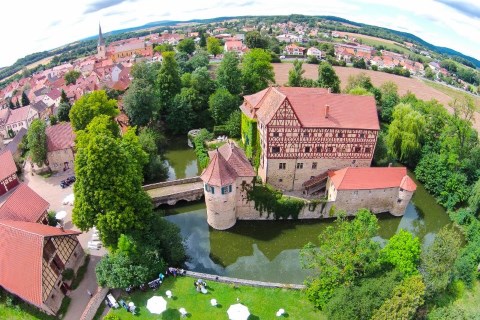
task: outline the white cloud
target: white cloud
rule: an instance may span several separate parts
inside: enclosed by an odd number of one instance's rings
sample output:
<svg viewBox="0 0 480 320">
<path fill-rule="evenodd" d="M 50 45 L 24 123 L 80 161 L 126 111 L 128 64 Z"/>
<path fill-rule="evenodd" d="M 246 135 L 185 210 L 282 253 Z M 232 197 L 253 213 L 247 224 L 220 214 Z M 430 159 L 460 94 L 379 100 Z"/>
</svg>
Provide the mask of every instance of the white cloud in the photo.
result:
<svg viewBox="0 0 480 320">
<path fill-rule="evenodd" d="M 52 0 L 38 1 L 17 0 L 7 2 L 2 5 L 4 14 L 0 20 L 3 41 L 11 50 L 3 50 L 0 56 L 0 66 L 11 64 L 17 59 L 31 53 L 54 48 L 96 34 L 99 21 L 104 32 L 142 25 L 153 21 L 164 20 L 188 20 L 196 18 L 211 18 L 221 16 L 262 15 L 286 15 L 294 13 L 312 15 L 334 15 L 355 21 L 392 28 L 397 30 L 410 32 L 436 45 L 447 46 L 480 59 L 480 20 L 453 7 L 433 0 L 407 0 L 392 2 L 381 0 L 333 0 L 326 2 L 317 2 L 309 0 L 249 0 L 225 1 L 215 0 L 210 2 L 187 0 L 174 2 L 170 1 L 161 2 L 153 0 L 103 0 L 73 1 Z M 475 5 L 475 0 L 471 0 L 470 4 Z"/>
</svg>

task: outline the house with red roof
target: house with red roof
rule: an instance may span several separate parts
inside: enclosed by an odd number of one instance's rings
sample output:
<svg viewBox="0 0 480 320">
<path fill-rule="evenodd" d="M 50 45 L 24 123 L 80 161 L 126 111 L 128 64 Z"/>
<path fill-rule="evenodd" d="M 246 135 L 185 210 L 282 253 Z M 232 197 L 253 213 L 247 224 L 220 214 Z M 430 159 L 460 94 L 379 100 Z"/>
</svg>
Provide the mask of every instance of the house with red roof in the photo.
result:
<svg viewBox="0 0 480 320">
<path fill-rule="evenodd" d="M 286 55 L 290 55 L 303 56 L 306 48 L 302 47 L 299 46 L 294 43 L 293 44 L 287 45 L 285 48 L 284 52 Z"/>
<path fill-rule="evenodd" d="M 74 144 L 75 136 L 72 128 L 70 122 L 63 122 L 46 128 L 47 146 L 47 159 L 50 167 L 54 170 L 62 170 L 64 171 L 73 168 L 74 156 Z"/>
<path fill-rule="evenodd" d="M 240 108 L 244 117 L 256 122 L 256 129 L 260 138 L 258 142 L 250 141 L 252 138 L 243 133 L 242 140 L 247 149 L 257 142 L 261 149 L 257 151 L 260 156 L 258 174 L 264 182 L 284 191 L 305 191 L 304 183 L 318 175 L 324 174 L 329 170 L 335 170 L 347 167 L 370 167 L 379 130 L 379 122 L 374 98 L 370 96 L 357 96 L 345 94 L 334 94 L 322 88 L 270 87 L 255 94 L 244 96 L 244 101 Z"/>
<path fill-rule="evenodd" d="M 244 53 L 249 49 L 247 47 L 242 41 L 238 40 L 228 40 L 230 41 L 226 41 L 224 45 L 224 51 L 227 52 L 235 52 L 240 55 Z"/>
<path fill-rule="evenodd" d="M 2 245 L 0 249 L 0 286 L 4 289 L 45 312 L 52 315 L 56 314 L 60 308 L 63 299 L 70 288 L 63 278 L 62 272 L 68 268 L 77 271 L 83 260 L 84 252 L 77 238 L 80 232 L 54 227 L 32 222 L 8 220 L 0 220 L 0 241 Z"/>
<path fill-rule="evenodd" d="M 34 119 L 39 118 L 39 115 L 35 108 L 33 108 L 29 105 L 23 107 L 12 110 L 8 108 L 0 111 L 0 133 L 4 138 L 8 138 L 8 132 L 11 130 L 15 135 L 22 128 L 28 129 L 31 123 Z M 6 118 L 6 121 L 2 120 Z"/>
<path fill-rule="evenodd" d="M 2 205 L 0 208 L 0 220 L 10 220 L 32 222 L 37 223 L 48 224 L 48 213 L 49 203 L 24 183 L 21 183 Z"/>
<path fill-rule="evenodd" d="M 416 189 L 416 184 L 407 174 L 407 169 L 404 167 L 380 167 L 356 168 L 349 167 L 335 171 L 329 171 L 326 186 L 327 201 L 334 203 L 337 210 L 342 210 L 351 215 L 355 213 L 359 208 L 364 208 L 368 209 L 373 213 L 378 213 L 389 212 L 394 215 L 399 216 L 403 215 Z"/>
<path fill-rule="evenodd" d="M 17 168 L 10 150 L 7 150 L 0 153 L 0 196 L 4 194 L 10 190 L 18 186 L 19 182 L 16 172 L 17 172 Z"/>
</svg>

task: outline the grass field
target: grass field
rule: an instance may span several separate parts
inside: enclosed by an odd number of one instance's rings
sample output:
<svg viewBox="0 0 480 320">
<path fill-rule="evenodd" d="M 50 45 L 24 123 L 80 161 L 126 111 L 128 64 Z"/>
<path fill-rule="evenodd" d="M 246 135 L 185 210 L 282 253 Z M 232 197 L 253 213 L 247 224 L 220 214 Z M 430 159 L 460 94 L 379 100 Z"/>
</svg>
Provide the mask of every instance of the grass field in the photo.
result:
<svg viewBox="0 0 480 320">
<path fill-rule="evenodd" d="M 6 306 L 6 295 L 2 293 L 0 300 L 0 319 L 17 320 L 50 320 L 59 319 L 56 317 L 50 316 L 40 311 L 31 305 L 24 302 L 18 299 L 14 299 L 17 301 L 13 306 Z M 61 307 L 59 311 L 59 315 L 65 314 L 71 301 L 69 297 L 65 297 L 62 303 Z"/>
<path fill-rule="evenodd" d="M 227 311 L 230 305 L 237 303 L 237 297 L 242 304 L 248 307 L 251 314 L 248 320 L 265 319 L 274 319 L 278 309 L 283 308 L 287 314 L 283 316 L 288 319 L 311 320 L 320 320 L 325 318 L 320 312 L 315 310 L 312 305 L 306 298 L 303 292 L 297 290 L 260 288 L 244 286 L 235 287 L 229 284 L 212 282 L 207 282 L 209 292 L 205 295 L 196 291 L 193 283 L 195 279 L 188 277 L 179 277 L 175 279 L 170 277 L 155 291 L 150 290 L 146 292 L 137 291 L 129 296 L 125 295 L 119 298 L 128 302 L 133 301 L 139 309 L 139 313 L 135 316 L 123 309 L 113 309 L 109 312 L 115 314 L 122 319 L 181 319 L 178 309 L 182 307 L 188 311 L 187 319 L 227 319 Z M 146 307 L 147 300 L 154 295 L 163 296 L 167 301 L 167 310 L 159 315 L 151 314 Z M 173 299 L 167 299 L 165 294 L 166 290 L 171 290 L 173 294 Z M 210 301 L 212 297 L 216 299 L 219 305 L 215 307 L 210 306 Z"/>
<path fill-rule="evenodd" d="M 449 96 L 453 98 L 459 98 L 463 96 L 467 95 L 473 98 L 477 103 L 480 107 L 480 97 L 478 96 L 471 95 L 460 90 L 455 89 L 439 83 L 428 80 L 423 80 L 427 85 L 439 91 L 444 93 Z"/>
</svg>

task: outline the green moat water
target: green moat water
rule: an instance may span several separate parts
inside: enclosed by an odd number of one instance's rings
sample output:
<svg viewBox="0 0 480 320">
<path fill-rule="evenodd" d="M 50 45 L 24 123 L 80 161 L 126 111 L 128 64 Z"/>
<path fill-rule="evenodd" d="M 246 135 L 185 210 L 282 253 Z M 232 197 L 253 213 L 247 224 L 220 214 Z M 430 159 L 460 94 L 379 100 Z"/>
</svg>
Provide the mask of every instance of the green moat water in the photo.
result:
<svg viewBox="0 0 480 320">
<path fill-rule="evenodd" d="M 202 201 L 197 203 L 178 205 L 167 209 L 167 219 L 179 226 L 186 243 L 189 260 L 187 264 L 190 270 L 231 276 L 240 278 L 289 283 L 302 283 L 308 273 L 302 269 L 299 260 L 299 250 L 308 242 L 318 243 L 318 236 L 323 229 L 332 224 L 333 220 L 273 221 L 238 221 L 234 227 L 226 231 L 216 231 L 207 225 L 205 205 Z M 417 180 L 417 190 L 403 217 L 395 217 L 388 214 L 378 215 L 380 227 L 377 239 L 381 241 L 388 239 L 401 229 L 405 229 L 420 237 L 425 244 L 431 242 L 439 229 L 450 222 L 445 210 L 435 202 L 434 198 L 428 194 Z M 179 140 L 167 151 L 166 156 L 170 169 L 170 179 L 184 178 L 199 175 L 198 166 L 193 149 L 188 148 L 185 140 Z"/>
</svg>

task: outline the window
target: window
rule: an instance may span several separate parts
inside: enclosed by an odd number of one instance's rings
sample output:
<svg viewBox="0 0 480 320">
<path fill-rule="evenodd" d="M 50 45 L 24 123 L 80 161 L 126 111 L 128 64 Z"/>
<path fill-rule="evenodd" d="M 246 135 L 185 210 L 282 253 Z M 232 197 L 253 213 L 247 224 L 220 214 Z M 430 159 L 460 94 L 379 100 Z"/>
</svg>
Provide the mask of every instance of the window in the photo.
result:
<svg viewBox="0 0 480 320">
<path fill-rule="evenodd" d="M 361 133 L 360 136 L 360 138 L 365 138 L 365 134 L 363 133 Z"/>
<path fill-rule="evenodd" d="M 310 136 L 309 135 L 309 133 L 308 132 L 304 132 L 303 136 L 306 137 Z"/>
<path fill-rule="evenodd" d="M 214 194 L 214 187 L 207 184 L 205 184 L 205 190 L 206 192 L 210 192 L 210 193 Z"/>
<path fill-rule="evenodd" d="M 305 146 L 305 153 L 310 153 L 311 148 L 309 147 L 311 146 L 307 146 L 306 148 Z"/>
<path fill-rule="evenodd" d="M 279 179 L 279 182 L 283 182 L 283 179 Z"/>
<path fill-rule="evenodd" d="M 312 169 L 317 169 L 317 162 L 313 162 L 312 165 Z"/>
<path fill-rule="evenodd" d="M 328 146 L 327 148 L 327 152 L 333 152 L 333 146 Z"/>
<path fill-rule="evenodd" d="M 370 153 L 371 152 L 371 148 L 370 147 L 366 147 L 365 149 L 365 153 Z"/>
<path fill-rule="evenodd" d="M 303 169 L 303 163 L 297 163 L 296 166 L 297 169 Z"/>
<path fill-rule="evenodd" d="M 342 138 L 343 137 L 343 133 L 341 132 L 340 131 L 337 135 L 338 138 Z"/>
<path fill-rule="evenodd" d="M 358 195 L 358 191 L 357 190 L 353 192 L 354 195 Z"/>
<path fill-rule="evenodd" d="M 361 147 L 357 146 L 354 148 L 354 152 L 359 153 L 361 151 Z"/>
<path fill-rule="evenodd" d="M 316 152 L 319 153 L 323 152 L 322 151 L 322 147 L 321 146 L 317 146 L 316 148 Z"/>
<path fill-rule="evenodd" d="M 221 188 L 221 193 L 223 194 L 227 194 L 231 192 L 232 192 L 232 185 L 229 185 Z"/>
<path fill-rule="evenodd" d="M 273 135 L 273 137 L 279 137 L 279 133 L 278 132 L 274 132 Z"/>
<path fill-rule="evenodd" d="M 401 203 L 402 200 L 401 199 L 397 199 L 397 203 Z"/>
<path fill-rule="evenodd" d="M 285 170 L 286 168 L 286 163 L 279 163 L 279 169 L 281 170 Z"/>
<path fill-rule="evenodd" d="M 276 146 L 278 147 L 272 147 L 272 153 L 279 153 L 280 151 L 280 147 Z"/>
</svg>

